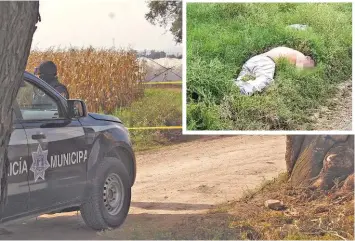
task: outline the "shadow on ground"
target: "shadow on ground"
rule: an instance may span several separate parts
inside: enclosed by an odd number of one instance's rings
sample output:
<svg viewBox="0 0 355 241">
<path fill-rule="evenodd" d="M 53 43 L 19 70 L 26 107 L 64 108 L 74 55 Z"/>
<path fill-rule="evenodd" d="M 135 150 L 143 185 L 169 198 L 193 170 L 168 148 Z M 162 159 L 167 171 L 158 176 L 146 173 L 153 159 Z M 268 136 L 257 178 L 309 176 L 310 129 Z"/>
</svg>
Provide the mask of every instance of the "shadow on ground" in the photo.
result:
<svg viewBox="0 0 355 241">
<path fill-rule="evenodd" d="M 43 215 L 37 218 L 5 225 L 0 231 L 0 239 L 53 239 L 88 239 L 94 239 L 98 240 L 103 239 L 181 239 L 239 239 L 242 233 L 253 233 L 253 230 L 243 227 L 243 229 L 233 228 L 229 228 L 229 223 L 233 221 L 233 216 L 226 214 L 148 214 L 149 210 L 186 210 L 187 212 L 193 210 L 204 210 L 210 208 L 212 205 L 198 204 L 172 203 L 144 202 L 133 202 L 131 207 L 138 207 L 147 210 L 147 213 L 135 214 L 129 214 L 125 222 L 120 228 L 111 230 L 99 231 L 92 230 L 86 226 L 81 217 L 79 212 L 73 212 L 49 215 Z"/>
<path fill-rule="evenodd" d="M 137 207 L 142 209 L 151 210 L 175 210 L 173 211 L 180 210 L 205 210 L 213 207 L 213 205 L 203 204 L 195 204 L 177 203 L 173 203 L 151 202 L 132 202 L 131 205 L 133 207 Z"/>
</svg>

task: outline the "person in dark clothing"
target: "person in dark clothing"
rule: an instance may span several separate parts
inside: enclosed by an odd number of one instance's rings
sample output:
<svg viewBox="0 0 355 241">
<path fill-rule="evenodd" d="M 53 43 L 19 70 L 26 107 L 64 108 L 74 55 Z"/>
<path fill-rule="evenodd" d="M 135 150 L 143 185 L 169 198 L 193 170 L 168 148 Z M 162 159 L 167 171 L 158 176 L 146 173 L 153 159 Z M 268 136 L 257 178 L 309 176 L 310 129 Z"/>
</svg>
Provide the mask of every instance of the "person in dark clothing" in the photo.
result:
<svg viewBox="0 0 355 241">
<path fill-rule="evenodd" d="M 41 63 L 39 67 L 35 69 L 35 74 L 39 76 L 39 78 L 43 80 L 50 85 L 60 93 L 64 98 L 69 99 L 69 93 L 65 85 L 61 84 L 58 79 L 57 74 L 57 68 L 53 61 L 45 61 Z"/>
</svg>

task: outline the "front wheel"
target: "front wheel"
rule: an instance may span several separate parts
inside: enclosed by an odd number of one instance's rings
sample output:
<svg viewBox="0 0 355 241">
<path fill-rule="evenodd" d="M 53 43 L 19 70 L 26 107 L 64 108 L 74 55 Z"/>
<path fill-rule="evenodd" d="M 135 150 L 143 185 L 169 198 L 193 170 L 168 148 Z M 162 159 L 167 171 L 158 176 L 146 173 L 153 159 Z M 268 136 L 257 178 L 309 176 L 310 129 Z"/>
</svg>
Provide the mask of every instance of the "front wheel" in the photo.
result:
<svg viewBox="0 0 355 241">
<path fill-rule="evenodd" d="M 101 230 L 109 228 L 117 228 L 125 221 L 130 207 L 131 199 L 131 187 L 128 173 L 124 165 L 117 158 L 107 157 L 100 165 L 97 170 L 96 175 L 93 180 L 93 186 L 89 197 L 80 209 L 84 222 L 90 227 L 96 230 Z"/>
</svg>

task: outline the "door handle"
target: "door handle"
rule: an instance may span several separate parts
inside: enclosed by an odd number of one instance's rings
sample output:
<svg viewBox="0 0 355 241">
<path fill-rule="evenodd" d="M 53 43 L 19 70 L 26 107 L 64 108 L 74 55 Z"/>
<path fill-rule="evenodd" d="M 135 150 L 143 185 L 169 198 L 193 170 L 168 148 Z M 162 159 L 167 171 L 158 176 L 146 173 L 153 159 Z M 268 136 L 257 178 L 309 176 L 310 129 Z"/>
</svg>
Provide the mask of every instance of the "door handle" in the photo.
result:
<svg viewBox="0 0 355 241">
<path fill-rule="evenodd" d="M 36 134 L 32 135 L 32 139 L 35 140 L 46 139 L 46 136 L 42 133 L 38 134 Z"/>
</svg>

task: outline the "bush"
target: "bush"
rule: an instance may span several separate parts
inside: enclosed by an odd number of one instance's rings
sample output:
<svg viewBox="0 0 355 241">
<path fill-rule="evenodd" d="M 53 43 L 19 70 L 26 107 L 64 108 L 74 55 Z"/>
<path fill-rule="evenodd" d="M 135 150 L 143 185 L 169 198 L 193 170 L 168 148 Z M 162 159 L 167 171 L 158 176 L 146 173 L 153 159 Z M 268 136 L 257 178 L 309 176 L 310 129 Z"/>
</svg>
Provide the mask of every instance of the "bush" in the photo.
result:
<svg viewBox="0 0 355 241">
<path fill-rule="evenodd" d="M 352 71 L 352 14 L 351 3 L 279 3 L 275 4 L 265 3 L 187 3 L 187 122 L 189 130 L 202 129 L 221 129 L 225 128 L 234 129 L 312 129 L 312 113 L 321 105 L 326 105 L 328 97 L 333 93 L 336 84 L 350 79 Z M 244 62 L 253 56 L 264 52 L 276 46 L 286 46 L 300 51 L 307 55 L 311 55 L 317 61 L 317 69 L 310 71 L 300 71 L 281 60 L 278 64 L 274 83 L 265 92 L 248 97 L 241 96 L 238 89 L 232 81 L 239 73 Z M 288 25 L 297 23 L 309 25 L 309 29 L 302 31 L 287 28 Z"/>
</svg>

